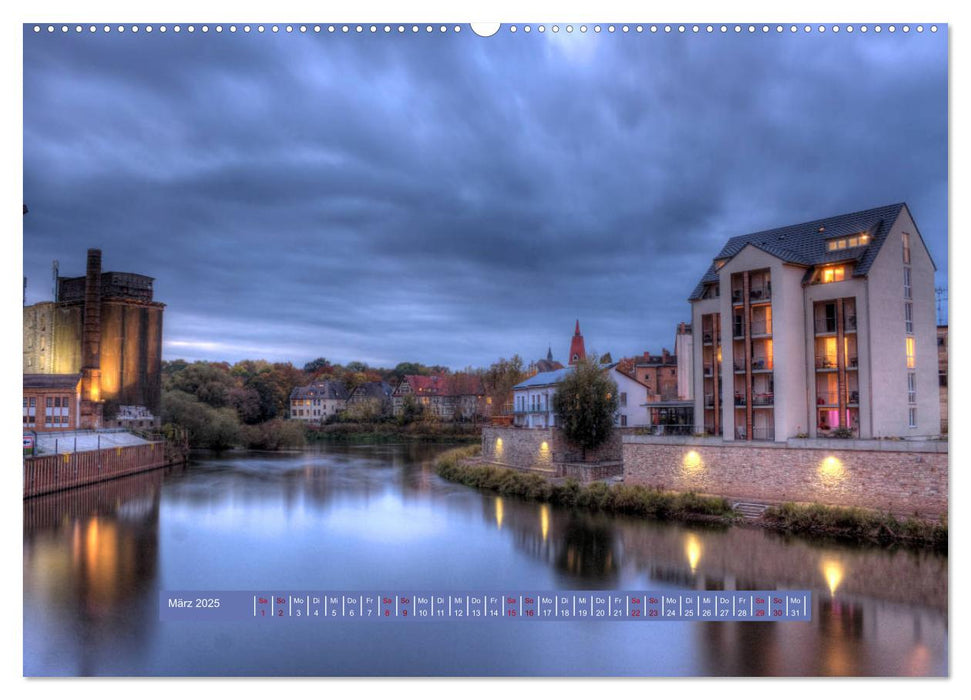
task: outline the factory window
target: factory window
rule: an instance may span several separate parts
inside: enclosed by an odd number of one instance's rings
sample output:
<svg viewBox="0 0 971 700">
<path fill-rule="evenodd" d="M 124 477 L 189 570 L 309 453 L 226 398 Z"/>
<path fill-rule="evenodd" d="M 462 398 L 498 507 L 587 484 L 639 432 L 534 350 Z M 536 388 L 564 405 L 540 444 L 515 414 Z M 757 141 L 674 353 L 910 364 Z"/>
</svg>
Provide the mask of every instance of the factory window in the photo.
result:
<svg viewBox="0 0 971 700">
<path fill-rule="evenodd" d="M 911 334 L 913 333 L 913 304 L 910 302 L 905 302 L 905 327 L 906 333 Z"/>
<path fill-rule="evenodd" d="M 908 411 L 908 427 L 913 428 L 917 427 L 917 411 L 916 407 L 910 407 Z"/>
<path fill-rule="evenodd" d="M 901 233 L 902 237 L 903 259 L 904 264 L 910 264 L 911 260 L 910 251 L 910 240 L 909 233 Z"/>
<path fill-rule="evenodd" d="M 912 297 L 911 270 L 912 269 L 908 267 L 904 267 L 904 299 L 911 299 Z"/>
</svg>

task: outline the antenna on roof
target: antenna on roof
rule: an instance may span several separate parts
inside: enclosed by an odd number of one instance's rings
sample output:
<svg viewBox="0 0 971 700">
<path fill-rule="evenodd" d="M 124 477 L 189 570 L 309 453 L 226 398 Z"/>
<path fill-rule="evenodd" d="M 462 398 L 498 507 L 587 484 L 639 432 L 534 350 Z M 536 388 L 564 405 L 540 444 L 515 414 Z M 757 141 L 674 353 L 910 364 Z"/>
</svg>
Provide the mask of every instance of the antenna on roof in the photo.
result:
<svg viewBox="0 0 971 700">
<path fill-rule="evenodd" d="M 937 287 L 935 289 L 937 306 L 937 325 L 942 326 L 947 325 L 947 287 Z"/>
</svg>

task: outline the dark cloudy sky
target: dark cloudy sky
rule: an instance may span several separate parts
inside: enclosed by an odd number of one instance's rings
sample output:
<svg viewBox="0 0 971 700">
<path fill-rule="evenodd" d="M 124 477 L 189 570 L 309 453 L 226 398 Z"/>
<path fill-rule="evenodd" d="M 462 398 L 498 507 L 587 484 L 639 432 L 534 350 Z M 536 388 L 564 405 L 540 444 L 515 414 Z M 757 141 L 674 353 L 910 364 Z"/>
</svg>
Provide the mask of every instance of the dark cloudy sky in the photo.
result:
<svg viewBox="0 0 971 700">
<path fill-rule="evenodd" d="M 508 34 L 481 39 L 465 28 L 460 34 L 319 34 L 141 33 L 24 34 L 24 254 L 29 303 L 50 298 L 50 262 L 57 258 L 63 275 L 83 275 L 85 248 L 102 247 L 105 268 L 155 276 L 156 299 L 166 302 L 164 355 L 168 358 L 289 360 L 299 365 L 317 356 L 389 366 L 408 360 L 459 368 L 513 355 L 566 357 L 575 318 L 580 318 L 588 347 L 620 356 L 672 347 L 676 322 L 691 318 L 687 295 L 728 236 L 900 201 L 908 202 L 938 267 L 938 285 L 947 284 L 947 50 L 945 33 L 734 34 Z"/>
</svg>

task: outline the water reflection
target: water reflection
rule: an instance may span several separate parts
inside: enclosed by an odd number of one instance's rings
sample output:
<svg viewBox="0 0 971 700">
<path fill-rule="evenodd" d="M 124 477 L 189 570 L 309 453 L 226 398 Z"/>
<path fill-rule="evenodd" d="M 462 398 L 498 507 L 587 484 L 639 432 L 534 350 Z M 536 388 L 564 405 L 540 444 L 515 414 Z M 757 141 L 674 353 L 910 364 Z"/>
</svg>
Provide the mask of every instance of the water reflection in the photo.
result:
<svg viewBox="0 0 971 700">
<path fill-rule="evenodd" d="M 299 453 L 230 455 L 202 459 L 183 470 L 158 471 L 83 489 L 30 499 L 24 503 L 24 653 L 26 674 L 394 674 L 830 675 L 939 675 L 947 673 L 947 558 L 934 553 L 841 546 L 779 536 L 756 529 L 695 527 L 606 516 L 481 493 L 438 479 L 430 462 L 445 447 L 436 445 L 331 446 Z M 382 629 L 323 626 L 269 631 L 243 625 L 216 627 L 160 625 L 155 600 L 160 589 L 255 589 L 267 587 L 317 589 L 505 590 L 598 589 L 809 589 L 815 591 L 812 623 L 718 623 L 714 624 L 560 623 L 521 624 L 514 633 L 485 624 Z M 278 660 L 258 653 L 269 644 L 286 651 Z"/>
</svg>

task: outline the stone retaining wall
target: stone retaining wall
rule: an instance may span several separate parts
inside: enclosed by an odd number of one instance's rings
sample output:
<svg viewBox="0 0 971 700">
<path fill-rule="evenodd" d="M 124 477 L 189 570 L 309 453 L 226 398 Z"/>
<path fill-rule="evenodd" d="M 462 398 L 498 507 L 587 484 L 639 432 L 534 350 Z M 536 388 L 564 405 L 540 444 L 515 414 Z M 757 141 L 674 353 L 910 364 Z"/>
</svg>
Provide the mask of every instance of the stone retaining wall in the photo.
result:
<svg viewBox="0 0 971 700">
<path fill-rule="evenodd" d="M 917 443 L 876 441 L 801 440 L 788 444 L 729 442 L 711 438 L 625 436 L 623 450 L 625 483 L 723 496 L 731 499 L 773 503 L 792 501 L 879 509 L 903 515 L 919 514 L 934 517 L 947 513 L 948 504 L 948 456 L 946 443 L 934 442 Z"/>
<path fill-rule="evenodd" d="M 615 432 L 605 444 L 594 450 L 583 451 L 568 443 L 561 430 L 556 428 L 534 429 L 492 426 L 484 426 L 482 433 L 482 461 L 506 467 L 542 472 L 552 476 L 573 478 L 585 482 L 621 475 L 623 471 L 622 463 L 623 449 L 621 435 Z"/>
</svg>

